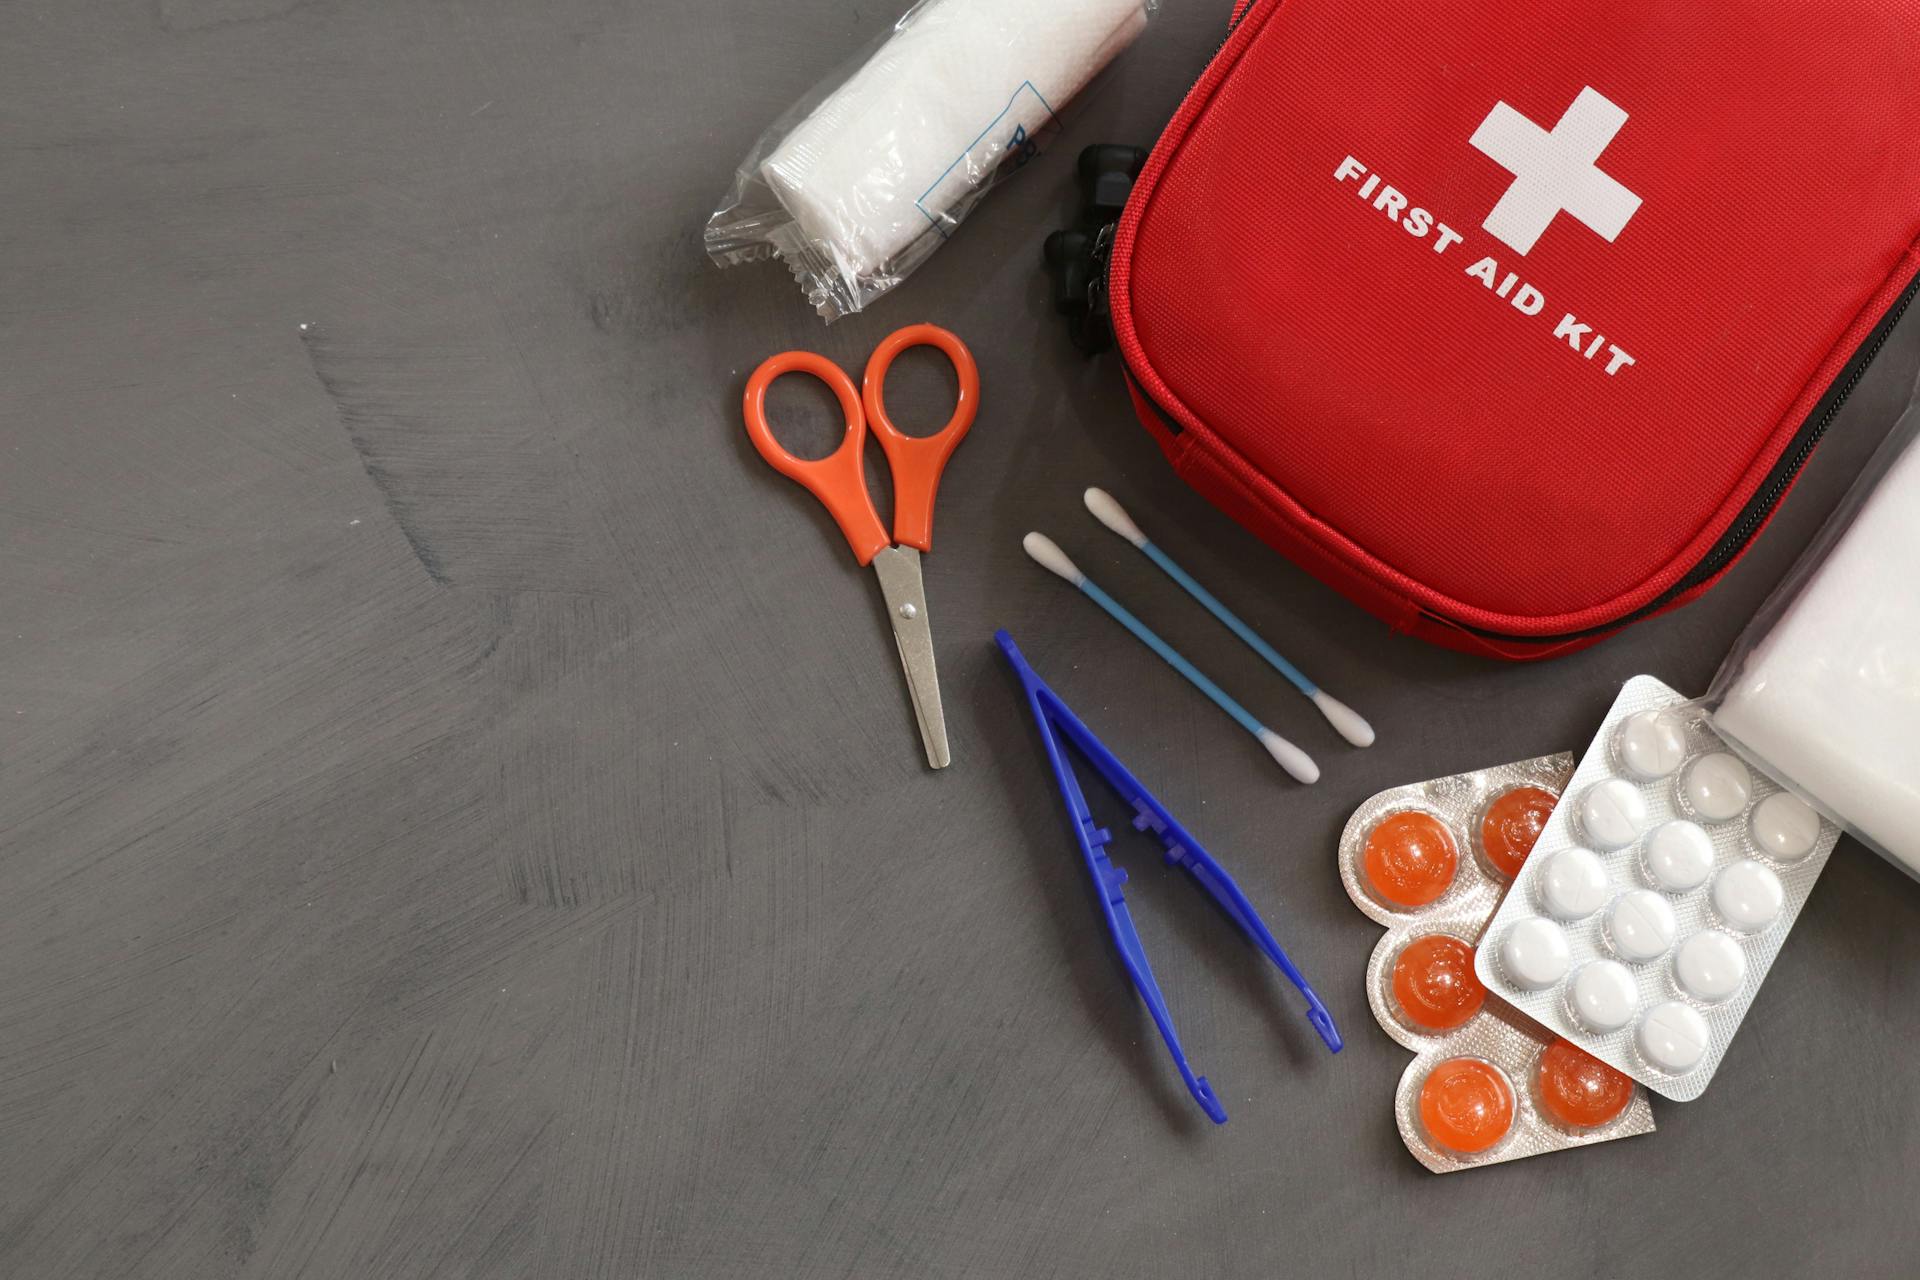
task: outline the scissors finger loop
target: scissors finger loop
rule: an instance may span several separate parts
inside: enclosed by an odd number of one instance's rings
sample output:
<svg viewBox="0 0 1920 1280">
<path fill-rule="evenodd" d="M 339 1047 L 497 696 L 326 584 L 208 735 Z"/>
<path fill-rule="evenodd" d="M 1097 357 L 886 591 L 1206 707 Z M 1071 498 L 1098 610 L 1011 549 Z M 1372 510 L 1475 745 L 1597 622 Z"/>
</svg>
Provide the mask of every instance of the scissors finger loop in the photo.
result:
<svg viewBox="0 0 1920 1280">
<path fill-rule="evenodd" d="M 972 354 L 958 336 L 939 326 L 922 323 L 901 328 L 881 341 L 868 361 L 863 380 L 863 396 L 865 412 L 877 435 L 889 433 L 903 439 L 915 439 L 898 430 L 884 405 L 884 382 L 893 362 L 902 352 L 916 346 L 931 346 L 945 353 L 956 374 L 958 393 L 954 410 L 941 430 L 924 439 L 940 440 L 952 436 L 949 450 L 970 428 L 977 413 L 979 394 L 978 370 Z"/>
<path fill-rule="evenodd" d="M 836 365 L 817 353 L 793 351 L 769 357 L 750 375 L 742 402 L 746 430 L 757 451 L 777 471 L 807 488 L 833 516 L 861 564 L 865 565 L 891 541 L 866 491 L 863 452 L 867 424 L 860 399 L 849 377 Z M 768 389 L 775 380 L 786 373 L 806 373 L 821 380 L 832 390 L 845 416 L 846 432 L 839 446 L 825 458 L 810 461 L 795 456 L 776 439 L 765 409 Z"/>
<path fill-rule="evenodd" d="M 941 474 L 952 452 L 971 427 L 978 411 L 980 388 L 977 364 L 965 344 L 952 332 L 931 324 L 916 324 L 900 329 L 880 342 L 868 362 L 863 379 L 862 398 L 867 419 L 888 457 L 894 481 L 894 540 L 926 551 L 930 549 L 933 506 Z M 936 347 L 946 355 L 954 369 L 958 389 L 955 407 L 947 423 L 935 434 L 924 437 L 907 436 L 893 423 L 884 405 L 884 382 L 894 360 L 904 350 L 920 345 Z"/>
</svg>

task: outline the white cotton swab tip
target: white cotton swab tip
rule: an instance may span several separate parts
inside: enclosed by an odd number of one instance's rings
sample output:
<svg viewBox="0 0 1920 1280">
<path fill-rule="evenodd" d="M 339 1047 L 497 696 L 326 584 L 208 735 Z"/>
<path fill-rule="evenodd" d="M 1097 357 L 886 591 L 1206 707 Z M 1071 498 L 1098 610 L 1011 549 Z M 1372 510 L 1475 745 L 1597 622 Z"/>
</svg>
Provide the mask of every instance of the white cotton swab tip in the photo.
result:
<svg viewBox="0 0 1920 1280">
<path fill-rule="evenodd" d="M 1316 763 L 1305 752 L 1270 729 L 1263 729 L 1257 736 L 1262 745 L 1281 767 L 1291 776 L 1301 783 L 1309 785 L 1316 783 L 1321 773 Z"/>
<path fill-rule="evenodd" d="M 1143 546 L 1147 540 L 1144 534 L 1118 502 L 1107 492 L 1097 487 L 1090 487 L 1084 491 L 1083 500 L 1090 513 L 1110 530 L 1128 541 L 1137 548 Z"/>
<path fill-rule="evenodd" d="M 1035 531 L 1025 535 L 1022 545 L 1027 554 L 1034 560 L 1052 572 L 1076 586 L 1082 585 L 1086 577 L 1054 541 L 1045 535 Z"/>
<path fill-rule="evenodd" d="M 1375 740 L 1375 733 L 1369 722 L 1346 705 L 1322 690 L 1317 691 L 1310 697 L 1336 731 L 1353 746 L 1363 748 L 1372 745 Z"/>
</svg>

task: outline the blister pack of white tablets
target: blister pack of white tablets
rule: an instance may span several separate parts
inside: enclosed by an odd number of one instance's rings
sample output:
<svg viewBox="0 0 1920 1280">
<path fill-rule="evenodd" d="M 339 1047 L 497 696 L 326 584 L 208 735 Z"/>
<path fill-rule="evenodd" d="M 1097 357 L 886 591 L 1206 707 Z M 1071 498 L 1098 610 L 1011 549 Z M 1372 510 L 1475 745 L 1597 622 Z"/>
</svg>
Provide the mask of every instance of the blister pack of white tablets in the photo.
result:
<svg viewBox="0 0 1920 1280">
<path fill-rule="evenodd" d="M 1625 684 L 1492 924 L 1475 960 L 1480 979 L 1529 1015 L 1666 1098 L 1689 1101 L 1704 1091 L 1838 838 L 1838 828 L 1733 754 L 1707 726 L 1704 711 L 1655 678 L 1642 675 Z"/>
<path fill-rule="evenodd" d="M 1428 1170 L 1447 1173 L 1647 1132 L 1655 1127 L 1645 1090 L 1489 994 L 1474 970 L 1474 946 L 1557 801 L 1574 766 L 1571 755 L 1561 754 L 1390 789 L 1364 802 L 1347 823 L 1338 848 L 1342 879 L 1356 906 L 1389 929 L 1372 954 L 1366 976 L 1369 1005 L 1388 1036 L 1416 1054 L 1395 1089 L 1395 1121 L 1406 1147 Z"/>
</svg>

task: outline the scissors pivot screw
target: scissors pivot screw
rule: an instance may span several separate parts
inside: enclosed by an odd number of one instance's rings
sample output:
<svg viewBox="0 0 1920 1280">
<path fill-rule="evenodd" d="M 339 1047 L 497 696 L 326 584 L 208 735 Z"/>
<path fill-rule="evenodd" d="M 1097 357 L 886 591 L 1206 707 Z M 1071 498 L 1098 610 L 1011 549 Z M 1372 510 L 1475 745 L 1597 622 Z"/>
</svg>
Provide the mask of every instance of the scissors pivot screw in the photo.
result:
<svg viewBox="0 0 1920 1280">
<path fill-rule="evenodd" d="M 899 612 L 900 616 L 905 619 L 910 620 L 914 618 L 918 615 L 918 610 L 914 603 L 910 602 L 906 602 L 900 605 Z"/>
</svg>

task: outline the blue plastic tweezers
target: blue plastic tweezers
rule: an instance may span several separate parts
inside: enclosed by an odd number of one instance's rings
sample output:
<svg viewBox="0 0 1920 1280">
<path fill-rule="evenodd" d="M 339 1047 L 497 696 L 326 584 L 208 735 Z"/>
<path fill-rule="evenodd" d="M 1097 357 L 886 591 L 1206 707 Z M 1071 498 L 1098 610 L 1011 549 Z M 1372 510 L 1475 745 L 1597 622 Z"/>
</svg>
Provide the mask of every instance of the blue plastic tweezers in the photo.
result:
<svg viewBox="0 0 1920 1280">
<path fill-rule="evenodd" d="M 1182 866 L 1306 998 L 1308 1019 L 1332 1052 L 1338 1052 L 1344 1044 L 1330 1014 L 1231 877 L 1033 671 L 1006 630 L 998 630 L 994 639 L 1024 687 L 1058 786 L 1074 824 L 1074 833 L 1099 896 L 1100 906 L 1123 963 L 1197 1103 L 1217 1125 L 1227 1122 L 1227 1113 L 1205 1077 L 1195 1073 L 1186 1056 L 1128 910 L 1122 888 L 1129 876 L 1104 851 L 1113 834 L 1096 823 L 1062 744 L 1070 741 L 1134 810 L 1134 829 L 1154 834 L 1165 848 L 1164 861 Z"/>
</svg>

